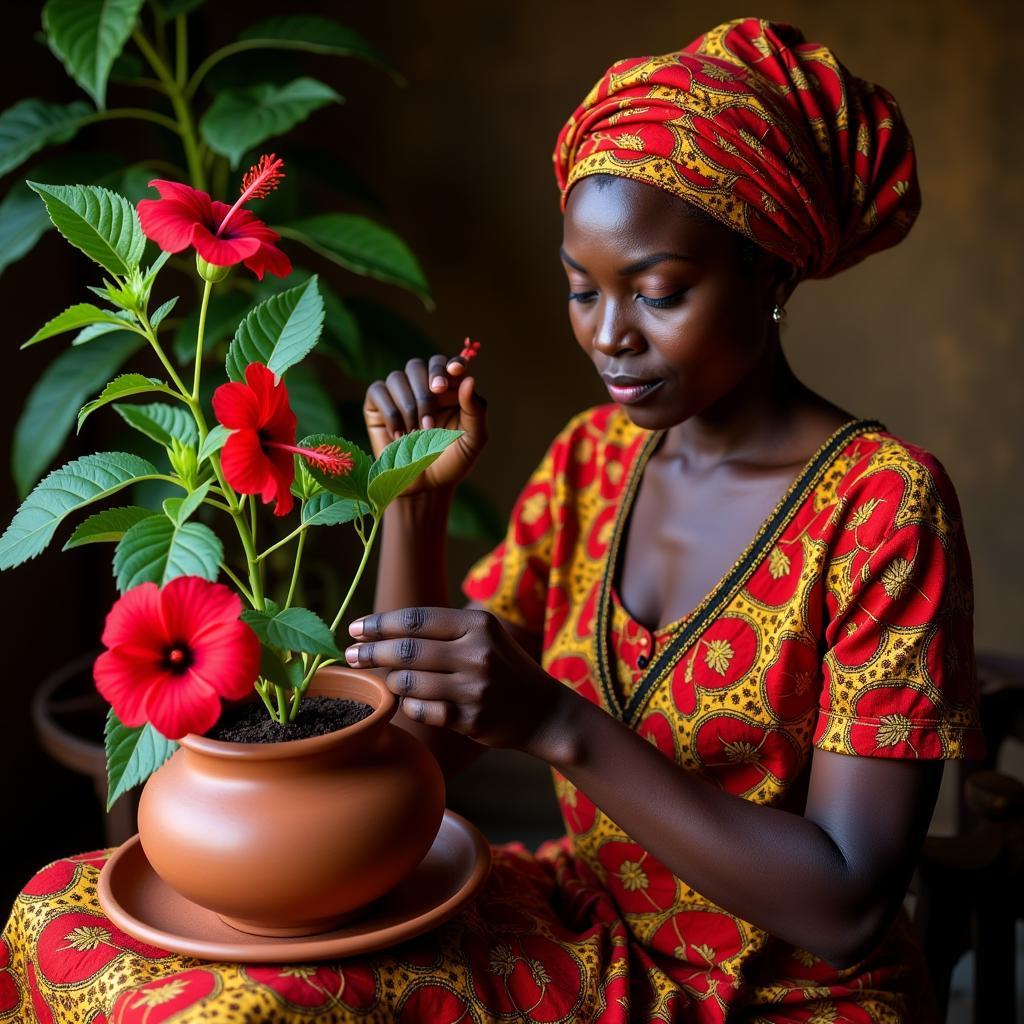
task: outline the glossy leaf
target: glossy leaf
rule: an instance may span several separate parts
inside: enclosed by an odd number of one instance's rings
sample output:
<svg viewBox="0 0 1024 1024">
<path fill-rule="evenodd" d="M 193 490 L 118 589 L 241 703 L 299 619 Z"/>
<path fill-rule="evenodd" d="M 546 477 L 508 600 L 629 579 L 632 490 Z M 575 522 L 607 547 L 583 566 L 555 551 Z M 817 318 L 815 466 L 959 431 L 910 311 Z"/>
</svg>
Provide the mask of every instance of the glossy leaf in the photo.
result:
<svg viewBox="0 0 1024 1024">
<path fill-rule="evenodd" d="M 121 594 L 143 582 L 153 582 L 161 586 L 170 580 L 183 575 L 197 576 L 213 582 L 217 579 L 220 563 L 223 558 L 223 547 L 216 535 L 202 523 L 188 522 L 179 525 L 161 514 L 141 521 L 129 529 L 118 544 L 114 558 L 114 571 L 118 588 Z"/>
<path fill-rule="evenodd" d="M 176 742 L 165 738 L 149 723 L 139 727 L 129 727 L 121 723 L 111 707 L 108 711 L 104 734 L 108 773 L 107 812 L 121 795 L 143 782 L 165 762 L 180 745 Z"/>
<path fill-rule="evenodd" d="M 126 310 L 117 311 L 106 311 L 113 319 L 88 325 L 80 330 L 72 340 L 72 346 L 78 346 L 86 344 L 104 335 L 120 330 L 124 330 L 126 324 L 135 323 L 135 316 Z"/>
<path fill-rule="evenodd" d="M 25 161 L 29 156 L 48 145 L 66 142 L 75 135 L 83 119 L 90 114 L 90 108 L 84 101 L 78 101 L 65 105 L 51 104 L 37 98 L 28 98 L 20 101 L 0 114 L 0 174 L 5 174 Z"/>
<path fill-rule="evenodd" d="M 234 381 L 243 381 L 245 368 L 252 362 L 263 363 L 276 374 L 281 375 L 304 358 L 316 344 L 323 326 L 324 307 L 315 276 L 298 286 L 275 295 L 252 310 L 238 327 L 228 351 L 225 367 L 229 378 Z"/>
<path fill-rule="evenodd" d="M 189 520 L 203 502 L 212 486 L 212 481 L 207 481 L 183 498 L 175 497 L 165 499 L 163 506 L 165 514 L 175 525 L 180 526 Z"/>
<path fill-rule="evenodd" d="M 176 394 L 157 378 L 152 378 L 136 373 L 129 373 L 117 377 L 108 383 L 97 398 L 83 406 L 79 413 L 77 427 L 79 432 L 87 417 L 96 410 L 116 400 L 140 394 L 157 392 L 172 395 Z"/>
<path fill-rule="evenodd" d="M 28 185 L 42 197 L 51 220 L 67 240 L 110 273 L 125 276 L 140 263 L 146 241 L 135 208 L 126 198 L 100 186 L 78 185 L 50 185 L 29 181 Z"/>
<path fill-rule="evenodd" d="M 317 482 L 328 491 L 341 497 L 369 501 L 368 490 L 372 461 L 369 455 L 357 445 L 342 437 L 328 434 L 315 434 L 304 437 L 299 443 L 300 447 L 314 449 L 324 444 L 341 449 L 352 457 L 354 465 L 350 472 L 340 475 L 327 474 L 304 459 L 305 467 Z"/>
<path fill-rule="evenodd" d="M 146 460 L 131 454 L 114 452 L 87 455 L 53 471 L 38 484 L 22 504 L 0 540 L 0 569 L 10 568 L 38 555 L 46 548 L 63 519 L 73 512 L 120 490 L 136 481 L 157 474 L 156 468 Z"/>
<path fill-rule="evenodd" d="M 279 49 L 295 49 L 311 52 L 360 58 L 394 73 L 390 66 L 379 52 L 361 35 L 350 27 L 321 16 L 300 14 L 278 16 L 266 19 L 244 29 L 240 35 L 239 39 L 256 47 Z"/>
<path fill-rule="evenodd" d="M 117 508 L 108 509 L 90 516 L 77 527 L 63 547 L 64 551 L 94 543 L 119 541 L 126 531 L 142 520 L 156 514 L 152 510 L 138 506 L 126 506 Z"/>
<path fill-rule="evenodd" d="M 178 300 L 177 296 L 168 300 L 159 306 L 150 316 L 150 323 L 155 332 L 163 320 L 173 310 Z"/>
<path fill-rule="evenodd" d="M 203 139 L 214 152 L 228 157 L 232 167 L 237 167 L 241 156 L 248 150 L 285 133 L 318 109 L 341 98 L 332 88 L 312 78 L 300 77 L 282 86 L 266 83 L 220 92 L 202 118 L 199 127 Z"/>
<path fill-rule="evenodd" d="M 220 423 L 210 429 L 199 448 L 197 457 L 200 464 L 222 448 L 231 432 Z"/>
<path fill-rule="evenodd" d="M 378 511 L 382 511 L 395 498 L 399 495 L 464 432 L 434 427 L 429 430 L 416 430 L 394 441 L 385 448 L 371 468 L 369 475 L 368 493 L 370 501 Z"/>
<path fill-rule="evenodd" d="M 57 335 L 92 325 L 102 325 L 109 331 L 125 329 L 126 320 L 113 313 L 88 303 L 77 303 L 49 321 L 21 346 L 22 350 L 41 341 Z"/>
<path fill-rule="evenodd" d="M 194 420 L 190 412 L 182 406 L 159 402 L 140 405 L 115 404 L 114 408 L 129 425 L 163 446 L 169 448 L 174 438 L 185 444 L 194 445 L 198 438 L 198 431 Z"/>
<path fill-rule="evenodd" d="M 104 108 L 107 82 L 113 62 L 119 55 L 131 33 L 143 4 L 143 0 L 48 0 L 43 9 L 42 21 L 51 49 L 63 63 L 69 75 L 91 96 L 98 107 Z"/>
<path fill-rule="evenodd" d="M 242 612 L 241 619 L 252 627 L 261 641 L 281 649 L 337 657 L 341 657 L 341 653 L 335 645 L 334 638 L 327 625 L 314 613 L 307 609 L 294 607 L 271 612 L 249 609 Z"/>
<path fill-rule="evenodd" d="M 303 503 L 301 518 L 302 522 L 310 526 L 323 526 L 340 525 L 356 519 L 358 515 L 371 516 L 373 509 L 366 503 L 349 498 L 344 498 L 326 491 L 322 491 Z"/>
<path fill-rule="evenodd" d="M 300 685 L 304 673 L 301 660 L 295 659 L 285 663 L 275 649 L 264 643 L 261 646 L 260 676 L 278 686 L 290 689 L 294 689 Z"/>
<path fill-rule="evenodd" d="M 357 273 L 401 286 L 417 294 L 428 307 L 432 302 L 429 286 L 419 262 L 406 245 L 394 232 L 361 215 L 338 213 L 327 213 L 303 219 L 287 225 L 277 225 L 276 229 L 284 236 L 300 242 L 319 254 Z"/>
<path fill-rule="evenodd" d="M 81 348 L 72 348 L 60 354 L 47 368 L 31 390 L 15 429 L 12 456 L 12 470 L 20 498 L 24 497 L 38 480 L 62 447 L 74 425 L 78 409 L 87 398 L 95 393 L 146 342 L 134 333 L 119 331 Z"/>
</svg>

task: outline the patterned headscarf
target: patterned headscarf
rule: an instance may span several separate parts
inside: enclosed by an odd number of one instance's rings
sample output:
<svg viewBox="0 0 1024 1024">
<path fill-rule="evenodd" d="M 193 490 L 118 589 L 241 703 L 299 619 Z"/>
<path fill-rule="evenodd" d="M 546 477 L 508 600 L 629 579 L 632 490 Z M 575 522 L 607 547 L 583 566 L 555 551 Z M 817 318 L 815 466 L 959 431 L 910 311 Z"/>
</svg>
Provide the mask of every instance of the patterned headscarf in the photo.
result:
<svg viewBox="0 0 1024 1024">
<path fill-rule="evenodd" d="M 645 182 L 671 192 L 796 266 L 804 277 L 827 277 L 902 239 L 910 229 L 921 206 L 912 140 L 895 100 L 884 88 L 853 76 L 826 46 L 807 42 L 794 26 L 750 18 L 725 23 L 706 33 L 677 53 L 620 60 L 599 80 L 560 132 L 553 160 L 564 206 L 569 188 L 583 176 L 608 173 Z"/>
</svg>

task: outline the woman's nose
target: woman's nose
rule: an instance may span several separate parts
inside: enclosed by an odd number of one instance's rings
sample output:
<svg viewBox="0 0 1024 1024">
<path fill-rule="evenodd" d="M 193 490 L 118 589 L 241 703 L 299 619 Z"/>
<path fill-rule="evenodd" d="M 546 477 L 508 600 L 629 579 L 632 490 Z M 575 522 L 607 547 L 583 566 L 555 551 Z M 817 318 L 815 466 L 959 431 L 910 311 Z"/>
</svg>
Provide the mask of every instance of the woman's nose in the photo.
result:
<svg viewBox="0 0 1024 1024">
<path fill-rule="evenodd" d="M 625 350 L 641 348 L 644 343 L 643 338 L 630 317 L 628 309 L 619 302 L 605 298 L 601 303 L 594 327 L 593 346 L 603 354 L 611 356 Z"/>
</svg>

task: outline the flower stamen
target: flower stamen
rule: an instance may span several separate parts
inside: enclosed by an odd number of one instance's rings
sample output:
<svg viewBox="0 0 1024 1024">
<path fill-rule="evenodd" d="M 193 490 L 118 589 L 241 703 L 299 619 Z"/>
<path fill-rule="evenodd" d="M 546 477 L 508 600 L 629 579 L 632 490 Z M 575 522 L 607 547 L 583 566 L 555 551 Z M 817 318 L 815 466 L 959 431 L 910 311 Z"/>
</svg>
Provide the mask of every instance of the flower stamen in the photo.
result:
<svg viewBox="0 0 1024 1024">
<path fill-rule="evenodd" d="M 314 466 L 330 476 L 338 476 L 348 474 L 354 467 L 354 461 L 350 453 L 344 451 L 339 447 L 325 443 L 311 449 L 275 441 L 265 441 L 263 446 L 275 448 L 297 454 Z"/>
<path fill-rule="evenodd" d="M 273 154 L 264 154 L 257 164 L 253 165 L 243 177 L 241 194 L 219 225 L 216 234 L 220 236 L 233 215 L 243 204 L 252 199 L 262 199 L 275 189 L 285 176 L 282 170 L 285 162 Z"/>
</svg>

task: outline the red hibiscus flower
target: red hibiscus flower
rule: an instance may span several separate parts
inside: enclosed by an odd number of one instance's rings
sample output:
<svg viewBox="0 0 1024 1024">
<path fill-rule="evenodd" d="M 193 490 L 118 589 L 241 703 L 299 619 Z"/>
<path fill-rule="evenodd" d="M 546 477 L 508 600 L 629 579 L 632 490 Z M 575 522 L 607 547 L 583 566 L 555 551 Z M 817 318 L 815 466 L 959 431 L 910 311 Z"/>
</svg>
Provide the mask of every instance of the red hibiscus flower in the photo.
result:
<svg viewBox="0 0 1024 1024">
<path fill-rule="evenodd" d="M 283 162 L 271 154 L 262 157 L 244 177 L 240 196 L 233 206 L 212 199 L 208 194 L 181 183 L 156 179 L 148 183 L 160 193 L 160 200 L 141 200 L 137 206 L 143 232 L 165 251 L 175 253 L 192 246 L 203 260 L 217 266 L 230 266 L 243 262 L 261 281 L 266 271 L 283 278 L 292 272 L 290 259 L 273 244 L 281 237 L 242 206 L 250 200 L 264 197 L 275 188 L 282 177 Z"/>
<path fill-rule="evenodd" d="M 94 662 L 94 683 L 124 725 L 135 727 L 149 722 L 167 739 L 178 739 L 189 733 L 202 734 L 211 728 L 219 718 L 221 698 L 237 700 L 247 696 L 258 675 L 261 644 L 252 629 L 240 620 L 241 599 L 224 585 L 185 575 L 171 580 L 162 589 L 150 582 L 132 588 L 115 603 L 108 614 L 102 638 L 107 649 Z"/>
<path fill-rule="evenodd" d="M 337 475 L 349 472 L 354 464 L 351 456 L 340 449 L 327 445 L 309 449 L 296 446 L 296 418 L 290 406 L 286 386 L 262 363 L 250 363 L 245 370 L 246 383 L 234 382 L 217 387 L 213 397 L 213 408 L 219 422 L 232 431 L 224 447 L 221 457 L 225 478 L 234 489 L 245 494 L 259 494 L 265 503 L 275 502 L 274 515 L 282 516 L 291 511 L 293 500 L 290 489 L 294 476 L 294 455 L 300 455 L 326 473 Z"/>
</svg>

